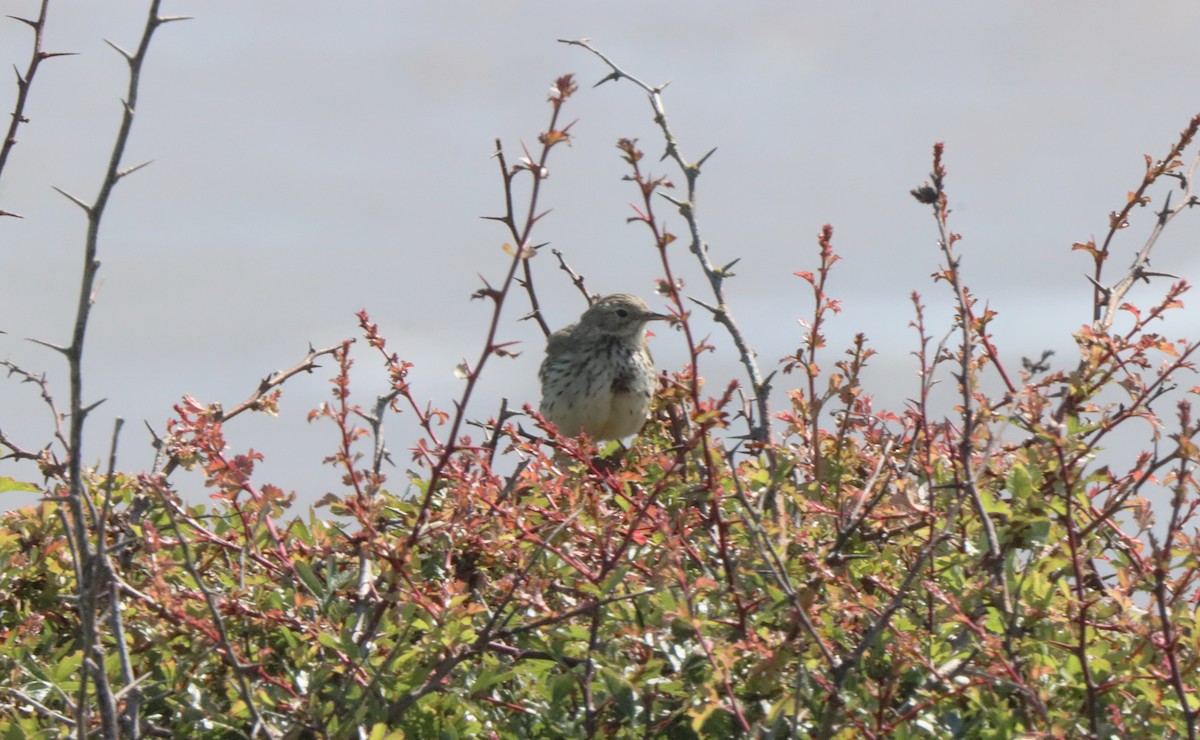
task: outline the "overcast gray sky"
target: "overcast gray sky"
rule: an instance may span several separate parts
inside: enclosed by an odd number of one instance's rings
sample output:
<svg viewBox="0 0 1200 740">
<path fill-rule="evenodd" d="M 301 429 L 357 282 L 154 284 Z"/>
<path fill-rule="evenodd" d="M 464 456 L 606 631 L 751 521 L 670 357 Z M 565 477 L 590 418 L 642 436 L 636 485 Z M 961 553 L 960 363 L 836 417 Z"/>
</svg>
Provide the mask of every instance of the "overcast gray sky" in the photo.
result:
<svg viewBox="0 0 1200 740">
<path fill-rule="evenodd" d="M 573 146 L 555 150 L 542 204 L 553 209 L 535 235 L 563 252 L 596 292 L 637 292 L 655 304 L 656 254 L 644 231 L 625 222 L 633 193 L 613 143 L 634 136 L 655 159 L 662 148 L 642 94 L 627 83 L 590 87 L 607 72 L 596 58 L 554 40 L 584 37 L 647 82 L 670 82 L 665 103 L 685 154 L 693 158 L 717 146 L 700 182 L 700 221 L 716 263 L 742 258 L 728 289 L 731 306 L 767 368 L 795 349 L 810 304 L 795 271 L 814 268 L 816 231 L 833 223 L 839 263 L 830 288 L 846 309 L 829 327 L 829 365 L 857 330 L 880 352 L 870 374 L 880 406 L 896 407 L 914 391 L 910 292 L 924 294 L 932 327 L 949 327 L 948 289 L 929 281 L 938 261 L 933 220 L 907 193 L 929 173 L 931 143 L 946 141 L 954 229 L 962 234 L 966 281 L 999 315 L 992 328 L 1010 361 L 1055 346 L 1062 364 L 1072 360 L 1070 334 L 1089 318 L 1088 260 L 1070 244 L 1103 234 L 1107 216 L 1139 182 L 1143 153 L 1159 155 L 1200 108 L 1195 59 L 1200 3 L 990 2 L 856 3 L 764 2 L 357 2 L 166 2 L 163 12 L 196 18 L 160 29 L 151 49 L 127 163 L 155 162 L 118 186 L 101 234 L 102 274 L 85 361 L 87 399 L 108 398 L 90 419 L 89 460 L 104 458 L 113 416 L 130 421 L 120 447 L 123 468 L 142 469 L 152 460 L 143 419 L 160 431 L 181 394 L 231 405 L 245 398 L 263 376 L 298 362 L 310 342 L 320 347 L 356 333 L 354 312 L 365 307 L 412 370 L 416 395 L 449 410 L 461 386 L 452 368 L 479 353 L 489 306 L 467 300 L 482 275 L 496 281 L 507 267 L 502 226 L 479 218 L 503 207 L 492 142 L 499 136 L 513 160 L 547 121 L 546 92 L 555 76 L 574 71 L 582 84 L 565 115 L 577 121 Z M 119 118 L 126 64 L 103 41 L 136 45 L 147 2 L 52 2 L 46 49 L 79 53 L 41 66 L 14 155 L 0 182 L 0 207 L 25 217 L 0 221 L 1 354 L 31 370 L 46 370 L 65 406 L 67 389 L 61 358 L 24 338 L 66 343 L 74 311 L 85 219 L 50 186 L 93 198 Z M 306 412 L 329 395 L 324 373 L 288 383 L 282 418 L 240 418 L 227 430 L 234 449 L 252 446 L 267 455 L 260 477 L 314 500 L 338 479 L 315 462 L 335 448 L 332 426 L 304 423 Z M 493 362 L 469 412 L 487 418 L 506 395 L 514 406 L 535 401 L 543 341 L 518 300 L 507 313 L 501 339 L 523 342 L 520 358 Z M 0 382 L 0 420 L 6 433 L 31 448 L 48 439 L 49 423 L 32 388 Z M 1177 220 L 1156 252 L 1154 267 L 1194 280 L 1200 271 L 1195 214 Z M 552 326 L 575 320 L 583 303 L 546 253 L 534 265 Z M 700 368 L 714 390 L 739 373 L 727 341 L 697 316 L 701 332 L 712 329 L 721 349 Z M 0 61 L 25 68 L 31 34 L 21 23 L 0 23 Z M 354 399 L 367 406 L 385 383 L 375 358 L 359 348 Z M 685 356 L 680 336 L 662 331 L 652 346 L 660 367 L 676 368 Z M 406 466 L 415 424 L 405 415 L 388 424 L 394 458 Z M 681 245 L 674 263 L 691 295 L 708 298 L 698 271 Z M 1144 211 L 1112 264 L 1123 268 L 1148 229 Z M 5 0 L 3 12 L 34 17 L 35 0 Z M 1191 311 L 1170 328 L 1193 335 L 1200 324 Z M 12 78 L 0 85 L 0 109 L 12 110 Z M 5 462 L 0 475 L 35 476 Z M 1159 288 L 1151 285 L 1131 297 L 1149 301 Z M 790 384 L 777 383 L 777 409 Z"/>
</svg>

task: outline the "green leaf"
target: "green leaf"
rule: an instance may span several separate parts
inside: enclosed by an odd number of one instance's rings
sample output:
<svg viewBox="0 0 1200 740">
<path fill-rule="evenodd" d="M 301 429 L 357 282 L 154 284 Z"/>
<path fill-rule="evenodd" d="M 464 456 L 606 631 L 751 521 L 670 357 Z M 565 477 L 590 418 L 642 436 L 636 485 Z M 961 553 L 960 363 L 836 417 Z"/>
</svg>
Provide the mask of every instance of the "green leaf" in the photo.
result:
<svg viewBox="0 0 1200 740">
<path fill-rule="evenodd" d="M 513 672 L 509 671 L 501 671 L 497 672 L 489 671 L 484 671 L 474 680 L 468 693 L 475 695 L 482 694 L 494 686 L 504 682 L 513 677 Z"/>
<path fill-rule="evenodd" d="M 551 690 L 551 701 L 553 705 L 560 705 L 564 703 L 576 686 L 576 681 L 572 676 L 566 675 L 549 676 L 548 683 Z"/>
<path fill-rule="evenodd" d="M 1011 493 L 1014 500 L 1022 501 L 1032 494 L 1033 490 L 1032 483 L 1032 478 L 1024 465 L 1016 463 L 1009 472 L 1006 482 L 1006 487 Z"/>
<path fill-rule="evenodd" d="M 617 709 L 623 720 L 628 721 L 632 720 L 636 707 L 634 699 L 633 685 L 621 675 L 607 668 L 602 668 L 601 674 L 609 694 L 613 697 Z"/>
<path fill-rule="evenodd" d="M 297 560 L 295 564 L 296 570 L 301 579 L 314 597 L 323 602 L 326 595 L 326 589 L 324 584 L 312 569 L 308 563 L 302 560 Z"/>
<path fill-rule="evenodd" d="M 384 724 L 380 723 L 373 726 L 369 735 L 370 740 L 403 740 L 406 736 L 402 730 L 391 730 Z"/>
<path fill-rule="evenodd" d="M 40 488 L 33 484 L 20 481 L 10 478 L 4 476 L 0 476 L 0 493 L 12 491 L 40 492 Z"/>
</svg>

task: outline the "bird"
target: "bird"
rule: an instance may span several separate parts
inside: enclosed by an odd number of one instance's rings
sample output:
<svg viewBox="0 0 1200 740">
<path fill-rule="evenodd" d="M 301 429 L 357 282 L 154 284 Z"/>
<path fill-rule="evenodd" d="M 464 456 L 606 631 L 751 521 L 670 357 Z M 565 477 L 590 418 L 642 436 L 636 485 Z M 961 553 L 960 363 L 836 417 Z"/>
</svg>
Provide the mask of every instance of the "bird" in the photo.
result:
<svg viewBox="0 0 1200 740">
<path fill-rule="evenodd" d="M 577 322 L 555 332 L 548 337 L 545 356 L 539 371 L 542 393 L 539 411 L 545 420 L 553 423 L 562 435 L 575 436 L 583 433 L 595 441 L 620 439 L 638 433 L 646 422 L 657 383 L 654 366 L 646 346 L 646 330 L 648 322 L 668 319 L 666 315 L 652 312 L 643 300 L 631 294 L 612 294 L 599 299 L 585 311 Z"/>
</svg>

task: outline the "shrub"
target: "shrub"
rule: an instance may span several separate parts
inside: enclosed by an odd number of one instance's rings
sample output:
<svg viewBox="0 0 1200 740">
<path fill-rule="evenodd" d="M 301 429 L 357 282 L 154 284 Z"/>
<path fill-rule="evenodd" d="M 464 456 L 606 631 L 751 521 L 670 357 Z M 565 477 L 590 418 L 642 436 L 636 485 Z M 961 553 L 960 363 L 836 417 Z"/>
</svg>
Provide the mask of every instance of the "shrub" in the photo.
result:
<svg viewBox="0 0 1200 740">
<path fill-rule="evenodd" d="M 688 160 L 667 121 L 661 88 L 643 83 L 582 42 L 567 42 L 597 55 L 614 81 L 632 83 L 648 96 L 681 185 L 648 171 L 636 140 L 617 143 L 639 202 L 633 213 L 662 257 L 661 292 L 690 351 L 689 366 L 664 376 L 652 420 L 627 447 L 559 436 L 532 408 L 502 410 L 477 435 L 467 429 L 469 402 L 491 358 L 509 352 L 499 338 L 503 307 L 525 300 L 542 329 L 534 268 L 546 259 L 533 240 L 547 159 L 572 137 L 560 114 L 577 90 L 570 74 L 554 81 L 540 147 L 512 164 L 497 145 L 508 245 L 502 276 L 476 293 L 493 311 L 477 360 L 461 367 L 463 393 L 441 409 L 421 399 L 367 311 L 357 316 L 362 336 L 389 376 L 390 392 L 365 407 L 353 399 L 351 340 L 311 351 L 294 367 L 265 379 L 246 402 L 230 409 L 184 397 L 160 441 L 161 464 L 145 472 L 85 468 L 80 444 L 87 408 L 72 384 L 68 430 L 36 452 L 0 432 L 3 456 L 40 464 L 42 504 L 6 515 L 0 535 L 0 639 L 4 737 L 44 734 L 331 737 L 468 736 L 1195 737 L 1197 726 L 1196 422 L 1184 382 L 1196 344 L 1154 333 L 1159 319 L 1182 306 L 1185 282 L 1172 282 L 1148 309 L 1124 300 L 1135 280 L 1162 284 L 1147 259 L 1163 227 L 1196 202 L 1184 156 L 1200 125 L 1194 118 L 1162 158 L 1152 159 L 1102 241 L 1074 245 L 1092 257 L 1095 320 L 1074 334 L 1080 357 L 1057 367 L 1049 355 L 1006 368 L 987 328 L 992 317 L 962 282 L 942 145 L 934 145 L 931 175 L 913 194 L 932 214 L 941 250 L 937 284 L 953 294 L 957 314 L 941 340 L 914 292 L 915 398 L 900 411 L 877 410 L 860 377 L 873 353 L 861 334 L 838 356 L 826 346 L 826 327 L 841 308 L 828 283 L 837 259 L 831 226 L 818 232 L 814 267 L 796 274 L 813 296 L 799 348 L 764 376 L 723 292 L 732 264 L 720 268 L 702 239 L 694 198 L 704 160 Z M 290 513 L 291 496 L 255 476 L 259 453 L 230 451 L 223 428 L 245 412 L 274 413 L 288 379 L 314 370 L 320 357 L 333 360 L 332 397 L 310 415 L 332 428 L 344 487 L 307 518 Z M 728 331 L 745 369 L 746 382 L 708 390 L 697 369 L 709 345 L 692 331 L 697 306 Z M 1133 265 L 1114 280 L 1106 271 L 1118 235 L 1165 184 L 1180 185 L 1182 197 L 1164 199 Z M 389 479 L 381 428 L 395 417 L 420 426 L 412 480 Z M 1140 422 L 1145 449 L 1128 468 L 1106 461 L 1104 447 L 1119 430 Z M 93 227 L 86 248 L 90 265 L 106 197 L 120 177 L 125 124 L 100 198 L 83 206 Z M 672 268 L 685 249 L 700 263 L 712 297 L 685 296 Z M 214 503 L 189 505 L 175 489 L 181 468 L 203 477 Z M 77 379 L 90 302 L 83 300 L 66 358 Z M 150 36 L 161 23 L 154 4 L 144 43 L 131 55 L 131 103 Z M 957 386 L 955 406 L 939 414 L 929 393 L 939 379 Z M 655 210 L 667 204 L 687 227 L 678 240 Z M 785 409 L 772 411 L 772 389 L 789 380 Z M 10 373 L 43 384 L 39 376 L 9 363 Z"/>
</svg>

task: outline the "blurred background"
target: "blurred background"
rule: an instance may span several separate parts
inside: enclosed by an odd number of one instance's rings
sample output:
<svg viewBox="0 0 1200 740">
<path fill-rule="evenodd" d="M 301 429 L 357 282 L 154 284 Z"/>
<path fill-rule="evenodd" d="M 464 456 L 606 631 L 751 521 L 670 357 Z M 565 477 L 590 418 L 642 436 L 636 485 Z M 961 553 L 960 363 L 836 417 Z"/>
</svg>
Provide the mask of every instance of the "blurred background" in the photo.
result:
<svg viewBox="0 0 1200 740">
<path fill-rule="evenodd" d="M 952 324 L 951 291 L 929 279 L 940 262 L 933 219 L 908 193 L 928 177 L 932 143 L 945 141 L 948 184 L 967 284 L 995 312 L 994 337 L 1015 374 L 1021 357 L 1056 349 L 1055 368 L 1075 363 L 1071 333 L 1091 318 L 1090 258 L 1070 245 L 1104 235 L 1109 215 L 1140 182 L 1144 155 L 1161 156 L 1200 107 L 1193 57 L 1200 4 L 1172 1 L 1132 6 L 1119 2 L 729 3 L 361 2 L 345 6 L 302 0 L 165 2 L 163 14 L 195 16 L 157 31 L 146 65 L 127 165 L 154 161 L 117 187 L 100 234 L 101 276 L 85 357 L 86 400 L 107 399 L 88 419 L 87 462 L 106 460 L 113 417 L 127 419 L 118 457 L 123 470 L 144 470 L 154 456 L 144 421 L 160 433 L 182 394 L 231 406 L 246 398 L 262 378 L 358 331 L 354 312 L 365 308 L 411 371 L 415 396 L 450 411 L 462 388 L 453 367 L 480 352 L 491 304 L 468 300 L 483 276 L 495 283 L 507 267 L 504 227 L 479 217 L 503 213 L 503 192 L 492 153 L 498 136 L 513 163 L 548 121 L 547 91 L 554 77 L 574 71 L 581 89 L 564 112 L 575 139 L 552 153 L 535 240 L 561 250 L 592 291 L 640 293 L 657 309 L 658 256 L 643 226 L 625 223 L 636 195 L 614 145 L 620 137 L 639 138 L 651 173 L 682 179 L 657 158 L 663 148 L 643 93 L 626 82 L 592 88 L 608 71 L 596 57 L 555 39 L 585 38 L 631 73 L 652 84 L 670 81 L 665 105 L 685 155 L 694 160 L 716 146 L 699 182 L 698 217 L 715 264 L 742 259 L 726 286 L 731 307 L 767 373 L 799 344 L 812 301 L 796 271 L 816 268 L 816 232 L 831 222 L 840 256 L 829 286 L 845 310 L 827 326 L 826 368 L 861 330 L 877 352 L 866 380 L 879 408 L 899 409 L 917 391 L 910 293 L 922 293 L 930 328 L 939 336 Z M 63 358 L 26 338 L 68 344 L 75 308 L 86 220 L 52 185 L 89 201 L 95 196 L 119 121 L 127 68 L 105 40 L 133 49 L 143 27 L 147 2 L 70 3 L 51 3 L 45 49 L 79 55 L 48 60 L 38 72 L 19 142 L 0 181 L 0 208 L 25 217 L 0 220 L 0 356 L 47 376 L 64 409 L 68 392 Z M 332 424 L 304 421 L 309 410 L 329 397 L 330 367 L 286 384 L 280 417 L 242 416 L 227 428 L 231 448 L 262 451 L 258 480 L 296 491 L 305 505 L 338 487 L 339 473 L 318 463 L 336 448 Z M 516 359 L 493 358 L 468 410 L 473 419 L 493 416 L 505 396 L 513 407 L 535 402 L 543 339 L 518 293 L 504 315 L 500 340 L 521 342 Z M 11 378 L 0 384 L 0 429 L 26 448 L 49 441 L 52 422 L 34 387 Z M 1155 250 L 1154 268 L 1194 281 L 1200 271 L 1198 214 L 1183 214 Z M 546 249 L 534 262 L 540 298 L 553 328 L 574 321 L 585 305 Z M 742 372 L 723 332 L 698 311 L 695 326 L 719 347 L 699 367 L 714 394 Z M 379 362 L 359 341 L 352 400 L 368 407 L 387 384 Z M 417 426 L 410 413 L 388 420 L 387 434 L 401 490 Z M 33 35 L 23 23 L 0 22 L 0 61 L 25 70 Z M 1153 215 L 1144 209 L 1119 241 L 1108 274 L 1115 282 L 1149 231 Z M 708 301 L 708 288 L 681 238 L 672 263 L 690 295 Z M 651 344 L 659 367 L 677 369 L 687 356 L 681 336 L 666 329 Z M 1169 336 L 1196 336 L 1200 323 L 1192 309 L 1165 325 Z M 36 18 L 36 0 L 5 0 L 3 13 Z M 1130 299 L 1149 306 L 1167 285 L 1138 285 Z M 35 469 L 3 461 L 0 475 L 39 480 Z M 10 112 L 17 88 L 11 76 L 0 87 L 0 109 Z M 204 497 L 195 474 L 175 474 L 188 496 Z M 29 504 L 32 494 L 0 495 L 0 509 Z M 791 376 L 776 380 L 775 409 L 797 381 Z M 658 211 L 678 234 L 683 223 L 664 202 Z"/>
</svg>

